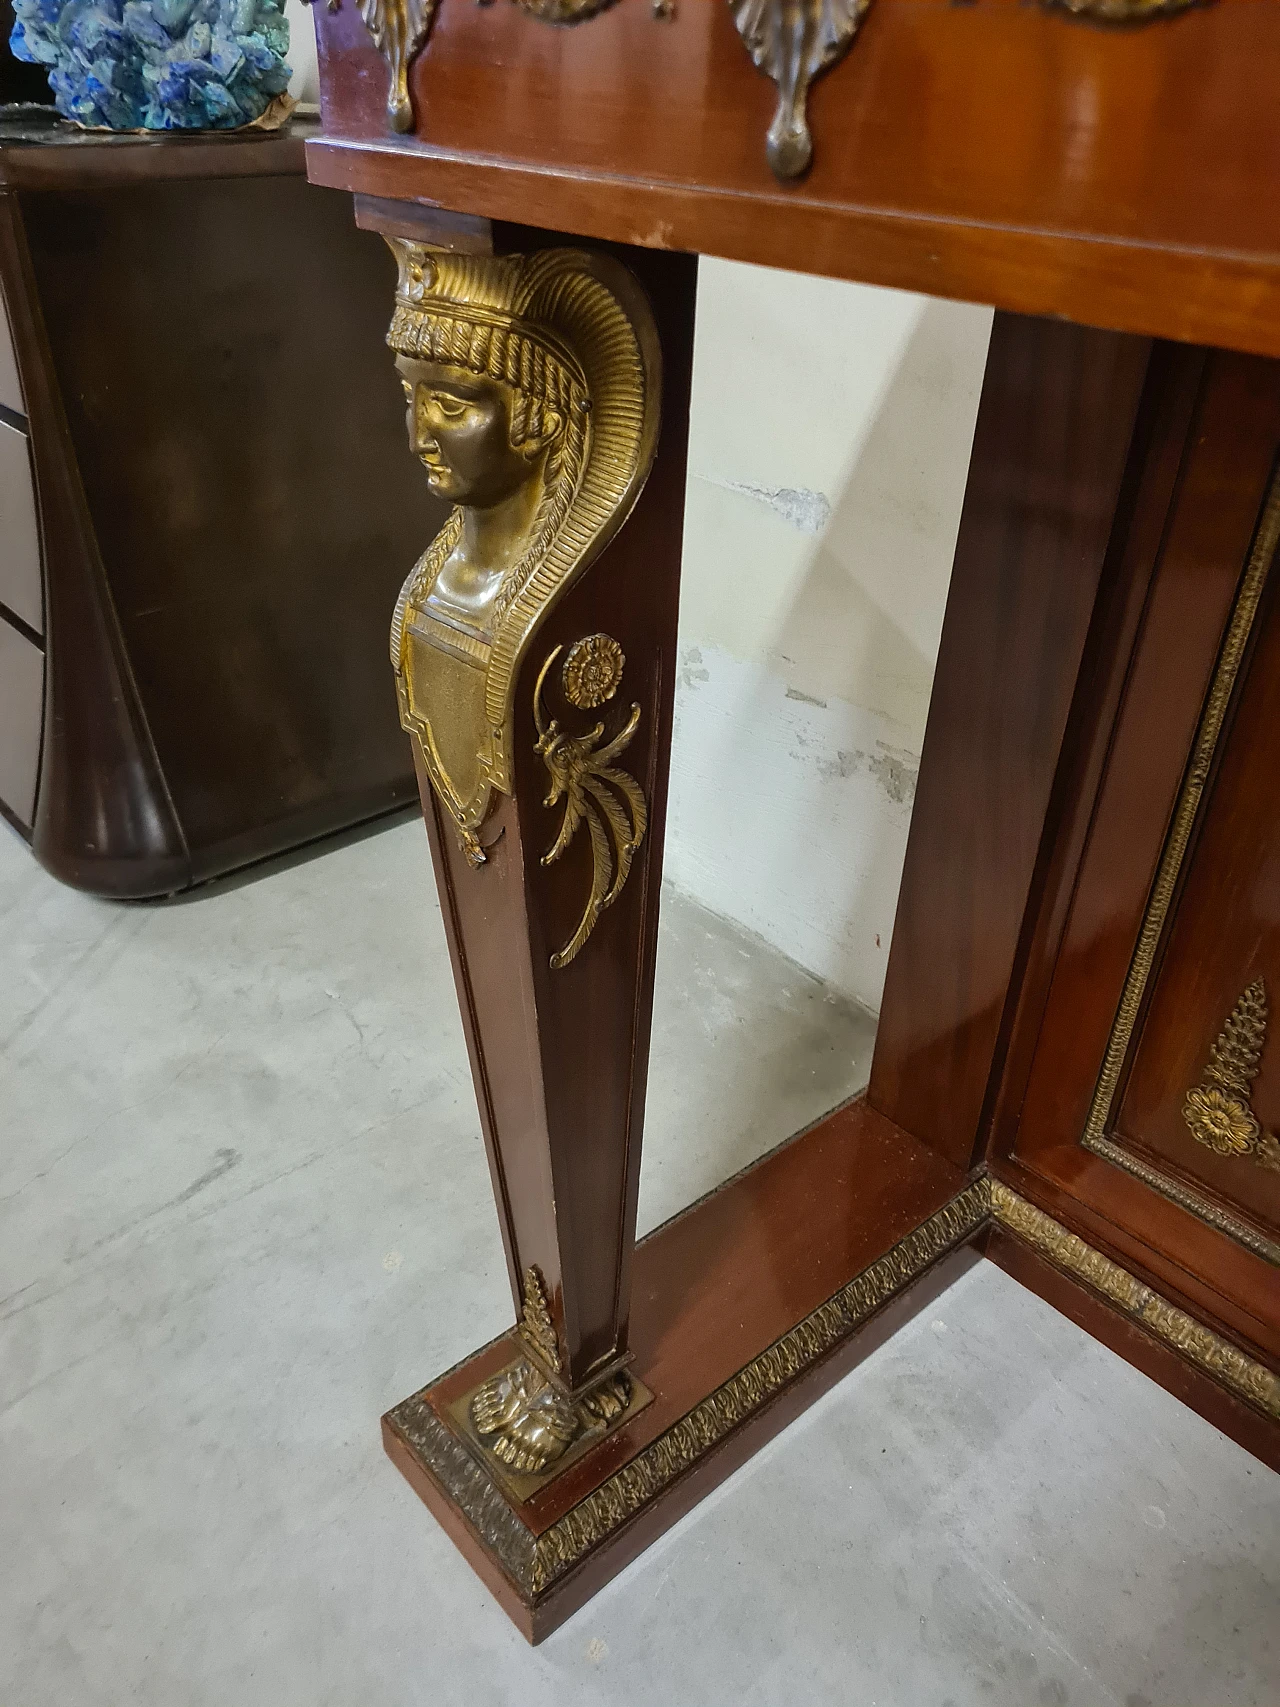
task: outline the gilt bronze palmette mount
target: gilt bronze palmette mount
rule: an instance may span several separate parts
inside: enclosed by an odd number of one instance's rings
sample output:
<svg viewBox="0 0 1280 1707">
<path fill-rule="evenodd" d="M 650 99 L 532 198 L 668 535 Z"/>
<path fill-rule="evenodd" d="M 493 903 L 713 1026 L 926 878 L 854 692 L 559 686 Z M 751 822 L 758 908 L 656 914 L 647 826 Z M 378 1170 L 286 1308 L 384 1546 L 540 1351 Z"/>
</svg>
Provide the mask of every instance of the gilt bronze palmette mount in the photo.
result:
<svg viewBox="0 0 1280 1707">
<path fill-rule="evenodd" d="M 1264 980 L 1258 977 L 1245 989 L 1211 1048 L 1209 1060 L 1199 1083 L 1187 1093 L 1183 1109 L 1185 1121 L 1194 1139 L 1220 1156 L 1248 1158 L 1265 1169 L 1280 1172 L 1280 1139 L 1263 1128 L 1249 1100 L 1267 1037 L 1268 1009 Z"/>
<path fill-rule="evenodd" d="M 390 127 L 400 133 L 414 129 L 415 117 L 408 88 L 408 69 L 430 35 L 440 0 L 357 0 L 358 9 L 374 45 L 387 61 L 390 77 L 386 106 Z M 329 11 L 339 10 L 340 0 L 327 0 Z"/>
<path fill-rule="evenodd" d="M 402 722 L 413 738 L 432 787 L 474 865 L 485 863 L 483 829 L 495 794 L 513 792 L 513 702 L 518 671 L 537 630 L 560 598 L 599 556 L 629 514 L 647 478 L 658 438 L 660 350 L 648 302 L 629 272 L 610 257 L 573 250 L 548 250 L 529 256 L 483 257 L 442 253 L 398 237 L 390 240 L 400 268 L 396 307 L 388 337 L 405 390 L 410 440 L 434 490 L 456 507 L 405 583 L 394 614 L 391 649 Z"/>
<path fill-rule="evenodd" d="M 727 0 L 733 21 L 755 65 L 778 86 L 778 105 L 766 139 L 766 155 L 775 174 L 784 182 L 803 176 L 813 157 L 813 143 L 806 115 L 811 83 L 846 55 L 873 0 Z M 410 66 L 428 40 L 441 0 L 357 0 L 358 8 L 376 47 L 387 61 L 391 75 L 386 108 L 392 129 L 411 132 L 417 122 L 407 81 Z M 1148 23 L 1216 0 L 1039 0 L 1045 11 L 1070 13 L 1077 18 L 1113 24 Z M 545 22 L 562 26 L 581 23 L 611 9 L 618 0 L 511 0 L 522 12 Z M 653 17 L 671 21 L 677 14 L 673 0 L 652 0 Z M 336 10 L 342 0 L 328 0 L 329 10 Z M 478 0 L 485 7 L 497 0 Z"/>
<path fill-rule="evenodd" d="M 849 49 L 872 0 L 729 0 L 734 22 L 753 61 L 778 87 L 778 105 L 766 138 L 766 155 L 775 174 L 784 180 L 799 177 L 809 168 L 814 151 L 808 123 L 807 105 L 810 86 L 818 76 L 836 63 Z"/>
<path fill-rule="evenodd" d="M 1194 6 L 1212 3 L 1212 0 L 1043 0 L 1046 5 L 1067 10 L 1080 16 L 1092 17 L 1111 23 L 1133 23 L 1150 21 L 1156 18 L 1187 10 Z"/>
<path fill-rule="evenodd" d="M 386 107 L 391 128 L 402 133 L 413 130 L 416 119 L 408 86 L 408 70 L 429 37 L 441 0 L 357 0 L 358 9 L 374 44 L 386 60 L 391 74 Z M 575 23 L 590 18 L 614 4 L 616 0 L 514 0 L 521 10 L 546 21 L 559 24 Z M 338 10 L 341 0 L 328 0 L 328 10 Z M 490 4 L 493 0 L 480 0 L 480 4 Z"/>
</svg>

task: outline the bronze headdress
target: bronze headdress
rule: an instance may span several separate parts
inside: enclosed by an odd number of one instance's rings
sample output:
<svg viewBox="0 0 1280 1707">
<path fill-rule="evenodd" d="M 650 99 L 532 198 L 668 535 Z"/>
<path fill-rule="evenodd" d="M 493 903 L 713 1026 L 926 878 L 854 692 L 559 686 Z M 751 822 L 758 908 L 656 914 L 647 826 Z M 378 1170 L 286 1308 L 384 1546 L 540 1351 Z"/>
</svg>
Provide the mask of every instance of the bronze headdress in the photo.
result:
<svg viewBox="0 0 1280 1707">
<path fill-rule="evenodd" d="M 586 570 L 624 522 L 647 479 L 659 434 L 660 350 L 648 303 L 630 274 L 610 257 L 563 249 L 497 258 L 438 252 L 407 240 L 394 239 L 400 275 L 388 343 L 400 354 L 465 370 L 511 388 L 511 443 L 548 438 L 538 510 L 514 567 L 504 576 L 483 631 L 465 634 L 442 625 L 427 607 L 436 578 L 460 538 L 463 512 L 456 509 L 409 577 L 398 601 L 392 632 L 392 656 L 404 725 L 415 737 L 432 780 L 474 859 L 482 858 L 478 834 L 495 788 L 510 793 L 513 701 L 518 668 L 537 628 L 559 597 Z"/>
</svg>

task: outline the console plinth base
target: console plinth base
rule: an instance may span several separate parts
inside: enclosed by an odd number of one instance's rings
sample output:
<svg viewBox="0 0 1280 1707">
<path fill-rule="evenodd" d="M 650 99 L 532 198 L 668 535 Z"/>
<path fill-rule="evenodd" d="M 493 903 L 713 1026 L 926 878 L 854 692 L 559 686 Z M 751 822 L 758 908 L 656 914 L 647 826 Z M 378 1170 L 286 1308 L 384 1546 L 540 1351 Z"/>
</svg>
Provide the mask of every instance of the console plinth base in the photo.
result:
<svg viewBox="0 0 1280 1707">
<path fill-rule="evenodd" d="M 664 1531 L 978 1257 L 974 1242 L 989 1217 L 990 1184 L 965 1177 L 862 1103 L 854 1103 L 789 1143 L 641 1242 L 636 1251 L 630 1376 L 636 1398 L 612 1427 L 575 1442 L 559 1461 L 533 1478 L 513 1476 L 476 1429 L 471 1404 L 477 1390 L 518 1363 L 520 1341 L 504 1336 L 386 1414 L 382 1425 L 386 1450 L 529 1640 L 536 1642 L 557 1627 Z"/>
</svg>

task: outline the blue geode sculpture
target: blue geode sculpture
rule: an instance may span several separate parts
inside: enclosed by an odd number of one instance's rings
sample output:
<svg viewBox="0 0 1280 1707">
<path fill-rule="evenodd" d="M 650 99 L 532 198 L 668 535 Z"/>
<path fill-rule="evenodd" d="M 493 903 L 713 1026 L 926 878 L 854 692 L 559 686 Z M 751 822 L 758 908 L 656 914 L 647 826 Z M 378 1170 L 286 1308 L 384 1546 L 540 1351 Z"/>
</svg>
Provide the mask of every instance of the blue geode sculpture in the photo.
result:
<svg viewBox="0 0 1280 1707">
<path fill-rule="evenodd" d="M 275 96 L 287 90 L 291 73 L 284 59 L 290 40 L 281 0 L 14 0 L 15 20 L 9 43 L 18 59 L 47 66 L 59 113 L 84 125 L 124 129 L 225 129 L 245 125 L 261 116 Z"/>
</svg>

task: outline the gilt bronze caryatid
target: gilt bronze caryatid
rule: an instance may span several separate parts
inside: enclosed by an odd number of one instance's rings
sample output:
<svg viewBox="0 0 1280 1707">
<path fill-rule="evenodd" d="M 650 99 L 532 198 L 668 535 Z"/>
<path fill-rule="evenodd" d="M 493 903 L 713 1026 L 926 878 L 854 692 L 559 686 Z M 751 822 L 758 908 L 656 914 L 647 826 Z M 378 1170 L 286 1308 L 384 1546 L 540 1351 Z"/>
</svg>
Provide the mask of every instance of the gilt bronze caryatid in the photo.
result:
<svg viewBox="0 0 1280 1707">
<path fill-rule="evenodd" d="M 409 576 L 395 610 L 391 645 L 402 719 L 473 864 L 484 863 L 483 827 L 495 791 L 512 792 L 513 698 L 518 668 L 545 614 L 614 536 L 636 500 L 652 461 L 658 426 L 659 354 L 648 305 L 628 274 L 608 257 L 566 250 L 499 258 L 440 253 L 398 237 L 391 242 L 400 266 L 396 308 L 388 336 L 405 389 L 410 439 L 434 490 L 458 506 Z"/>
</svg>

